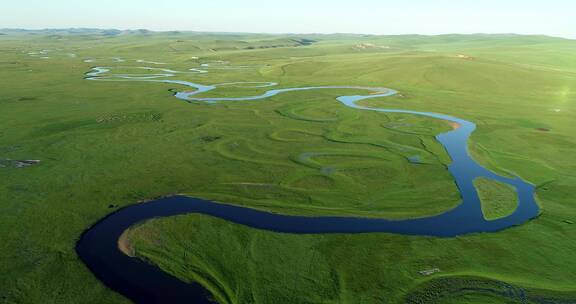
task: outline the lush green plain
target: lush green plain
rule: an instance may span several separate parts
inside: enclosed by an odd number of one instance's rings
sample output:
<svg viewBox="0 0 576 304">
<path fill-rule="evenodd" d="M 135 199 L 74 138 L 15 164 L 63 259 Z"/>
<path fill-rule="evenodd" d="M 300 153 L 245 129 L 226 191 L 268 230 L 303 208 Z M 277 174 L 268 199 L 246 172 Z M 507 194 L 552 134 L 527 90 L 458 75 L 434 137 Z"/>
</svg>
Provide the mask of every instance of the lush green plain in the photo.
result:
<svg viewBox="0 0 576 304">
<path fill-rule="evenodd" d="M 470 149 L 478 161 L 501 174 L 516 174 L 537 185 L 542 215 L 530 223 L 501 232 L 444 239 L 383 234 L 295 236 L 259 231 L 198 215 L 152 221 L 131 231 L 137 253 L 183 279 L 201 280 L 222 303 L 334 302 L 359 303 L 418 301 L 486 302 L 486 298 L 495 299 L 495 293 L 477 292 L 461 293 L 466 288 L 504 281 L 535 296 L 570 297 L 576 289 L 576 262 L 573 258 L 576 208 L 570 197 L 576 188 L 576 134 L 573 124 L 576 107 L 576 41 L 534 36 L 308 36 L 318 42 L 308 46 L 295 36 L 130 33 L 116 36 L 60 33 L 44 34 L 9 33 L 0 37 L 0 159 L 39 159 L 41 164 L 23 168 L 0 167 L 0 301 L 8 303 L 122 303 L 125 299 L 101 286 L 75 255 L 74 244 L 84 229 L 117 208 L 174 192 L 288 214 L 347 215 L 395 218 L 421 217 L 440 213 L 458 205 L 459 194 L 445 166 L 451 161 L 433 136 L 450 128 L 446 123 L 419 117 L 355 111 L 338 104 L 333 97 L 356 93 L 349 90 L 292 92 L 266 100 L 210 105 L 177 101 L 168 89 L 185 90 L 179 85 L 138 82 L 95 82 L 82 79 L 92 65 L 117 66 L 118 73 L 155 73 L 138 69 L 137 59 L 169 63 L 161 66 L 182 71 L 205 62 L 223 60 L 253 68 L 231 71 L 216 71 L 202 75 L 181 74 L 175 78 L 209 84 L 242 81 L 277 81 L 280 87 L 322 85 L 387 86 L 401 91 L 401 96 L 366 102 L 374 106 L 441 112 L 477 122 Z M 252 95 L 265 90 L 227 86 L 206 96 Z M 441 271 L 426 277 L 417 272 L 437 267 Z M 436 293 L 449 295 L 430 299 L 430 285 Z M 407 158 L 418 155 L 421 163 L 410 163 Z M 39 56 L 26 53 L 51 50 Z M 115 62 L 114 57 L 126 58 L 127 62 Z"/>
</svg>

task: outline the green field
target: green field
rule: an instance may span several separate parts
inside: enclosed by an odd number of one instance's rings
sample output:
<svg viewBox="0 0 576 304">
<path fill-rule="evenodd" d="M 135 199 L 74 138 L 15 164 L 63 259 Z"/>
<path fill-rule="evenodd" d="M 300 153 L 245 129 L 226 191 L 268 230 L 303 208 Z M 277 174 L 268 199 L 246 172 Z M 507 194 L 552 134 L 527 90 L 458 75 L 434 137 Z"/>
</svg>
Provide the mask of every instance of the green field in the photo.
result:
<svg viewBox="0 0 576 304">
<path fill-rule="evenodd" d="M 387 87 L 400 91 L 398 96 L 364 101 L 367 105 L 443 113 L 475 122 L 477 127 L 468 149 L 480 164 L 502 175 L 519 176 L 535 185 L 542 215 L 526 224 L 495 233 L 443 238 L 405 236 L 390 234 L 324 235 L 292 235 L 260 231 L 205 216 L 194 215 L 152 220 L 129 231 L 137 255 L 182 279 L 202 282 L 220 303 L 546 303 L 574 303 L 576 299 L 576 223 L 576 204 L 572 198 L 576 187 L 576 41 L 542 36 L 490 35 L 396 36 L 342 35 L 280 35 L 129 32 L 118 35 L 100 31 L 56 32 L 5 31 L 0 37 L 0 279 L 0 303 L 124 303 L 128 300 L 104 287 L 78 259 L 73 247 L 83 231 L 117 208 L 176 193 L 286 214 L 309 215 L 339 215 L 401 219 L 436 215 L 458 206 L 460 196 L 447 167 L 451 160 L 433 136 L 451 129 L 446 122 L 408 115 L 358 111 L 339 104 L 334 97 L 355 94 L 353 90 L 328 90 L 285 93 L 265 100 L 210 104 L 181 102 L 170 92 L 188 89 L 180 85 L 130 81 L 120 82 L 88 81 L 83 78 L 93 65 L 114 67 L 114 73 L 157 74 L 137 67 L 150 66 L 185 71 L 209 62 L 229 61 L 231 66 L 248 66 L 237 70 L 214 70 L 207 74 L 179 74 L 173 78 L 207 84 L 247 81 L 279 82 L 278 88 L 324 85 Z M 201 97 L 252 96 L 268 89 L 227 85 Z M 501 204 L 486 204 L 485 214 L 500 216 L 503 211 Z M 162 65 L 139 63 L 138 59 L 166 63 Z M 20 165 L 23 160 L 40 160 L 26 166 Z M 433 270 L 429 276 L 419 272 Z"/>
</svg>

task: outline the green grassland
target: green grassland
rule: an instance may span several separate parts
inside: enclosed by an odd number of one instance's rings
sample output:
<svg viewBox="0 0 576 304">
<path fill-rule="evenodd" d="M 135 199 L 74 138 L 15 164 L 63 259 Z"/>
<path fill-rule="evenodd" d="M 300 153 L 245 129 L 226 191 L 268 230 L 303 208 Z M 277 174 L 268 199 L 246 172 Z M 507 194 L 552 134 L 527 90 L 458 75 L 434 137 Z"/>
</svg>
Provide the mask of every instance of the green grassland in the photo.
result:
<svg viewBox="0 0 576 304">
<path fill-rule="evenodd" d="M 0 39 L 0 160 L 42 160 L 31 167 L 0 166 L 0 303 L 122 303 L 127 301 L 99 283 L 77 257 L 73 247 L 83 230 L 117 208 L 171 194 L 178 193 L 287 214 L 312 215 L 342 215 L 402 219 L 439 214 L 457 206 L 461 198 L 445 166 L 451 161 L 433 136 L 451 128 L 445 122 L 407 115 L 375 113 L 347 108 L 334 100 L 335 96 L 356 94 L 353 90 L 302 91 L 279 95 L 265 100 L 214 104 L 186 103 L 173 98 L 171 90 L 187 90 L 177 84 L 89 81 L 82 79 L 92 66 L 112 66 L 119 73 L 158 73 L 141 69 L 136 59 L 168 63 L 154 66 L 184 71 L 205 62 L 224 61 L 252 67 L 239 70 L 213 70 L 207 74 L 178 74 L 174 79 L 210 84 L 243 81 L 275 81 L 281 88 L 319 85 L 382 86 L 400 90 L 400 96 L 366 101 L 369 105 L 444 113 L 476 122 L 478 126 L 468 149 L 481 164 L 503 175 L 518 175 L 536 185 L 542 215 L 527 224 L 500 232 L 444 239 L 383 234 L 339 235 L 288 235 L 255 230 L 196 214 L 150 221 L 130 232 L 137 254 L 182 279 L 201 281 L 221 303 L 335 303 L 458 302 L 518 301 L 497 295 L 503 283 L 523 291 L 531 302 L 543 296 L 559 301 L 576 297 L 575 241 L 576 206 L 571 198 L 576 188 L 576 134 L 573 123 L 576 112 L 576 41 L 539 36 L 482 35 L 408 36 L 320 35 L 316 36 L 134 32 L 128 33 L 69 32 L 35 33 L 7 31 Z M 226 86 L 202 96 L 206 97 L 255 95 L 267 89 Z M 419 271 L 438 267 L 441 271 L 425 277 Z M 27 53 L 50 50 L 38 57 Z M 419 164 L 408 161 L 418 155 Z"/>
<path fill-rule="evenodd" d="M 481 202 L 481 206 L 484 217 L 488 220 L 493 220 L 505 217 L 513 213 L 516 209 L 518 205 L 518 198 L 514 188 L 510 185 L 486 178 L 480 177 L 475 180 L 474 184 L 477 190 Z"/>
<path fill-rule="evenodd" d="M 136 249 L 136 255 L 157 264 L 163 269 L 187 281 L 202 282 L 220 303 L 447 303 L 493 303 L 484 301 L 484 297 L 491 297 L 509 303 L 525 303 L 519 295 L 486 290 L 486 283 L 503 290 L 508 285 L 519 293 L 532 293 L 533 298 L 550 298 L 561 304 L 563 299 L 574 300 L 574 273 L 562 268 L 574 269 L 572 254 L 576 246 L 571 242 L 566 242 L 567 234 L 557 235 L 548 227 L 559 224 L 549 222 L 545 225 L 532 223 L 497 234 L 485 234 L 445 239 L 401 236 L 389 234 L 330 235 L 293 235 L 256 230 L 205 216 L 193 215 L 151 221 L 130 231 L 130 237 Z M 440 270 L 430 276 L 419 272 L 434 269 Z M 476 302 L 470 301 L 473 296 L 480 297 Z"/>
</svg>

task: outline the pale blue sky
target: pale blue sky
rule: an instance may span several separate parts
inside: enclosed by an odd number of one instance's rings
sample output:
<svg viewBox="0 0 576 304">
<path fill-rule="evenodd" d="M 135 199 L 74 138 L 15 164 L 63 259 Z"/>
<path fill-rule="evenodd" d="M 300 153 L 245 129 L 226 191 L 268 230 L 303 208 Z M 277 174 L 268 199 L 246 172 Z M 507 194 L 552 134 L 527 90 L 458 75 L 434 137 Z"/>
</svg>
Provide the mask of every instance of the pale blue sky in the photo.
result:
<svg viewBox="0 0 576 304">
<path fill-rule="evenodd" d="M 407 33 L 430 34 L 457 33 L 500 33 L 543 34 L 576 38 L 576 1 L 572 0 L 396 0 L 353 0 L 349 1 L 329 0 L 288 0 L 284 1 L 248 0 L 243 1 L 225 0 L 94 0 L 90 1 L 72 0 L 4 0 L 0 8 L 0 28 L 43 28 L 88 27 L 130 29 L 214 31 L 293 33 L 335 33 L 403 34 Z"/>
</svg>

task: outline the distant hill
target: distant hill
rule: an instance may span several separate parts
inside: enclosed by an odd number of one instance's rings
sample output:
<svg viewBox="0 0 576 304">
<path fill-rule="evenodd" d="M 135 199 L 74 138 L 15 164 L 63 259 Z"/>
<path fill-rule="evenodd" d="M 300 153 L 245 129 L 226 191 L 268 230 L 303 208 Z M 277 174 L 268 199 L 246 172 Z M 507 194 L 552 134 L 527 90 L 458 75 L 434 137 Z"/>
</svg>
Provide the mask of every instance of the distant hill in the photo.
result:
<svg viewBox="0 0 576 304">
<path fill-rule="evenodd" d="M 11 29 L 0 29 L 0 31 L 6 34 L 17 34 L 40 35 L 92 35 L 115 36 L 125 34 L 148 34 L 153 32 L 144 29 L 136 30 L 131 30 L 105 29 L 83 28 L 48 29 Z"/>
<path fill-rule="evenodd" d="M 249 33 L 225 32 L 180 31 L 153 31 L 145 29 L 126 30 L 112 29 L 81 28 L 41 29 L 29 29 L 5 28 L 0 30 L 0 35 L 87 35 L 110 36 L 133 35 L 170 35 L 174 36 L 199 35 L 230 36 L 280 36 L 297 37 L 301 36 L 308 37 L 313 41 L 302 40 L 303 44 L 316 42 L 313 39 L 333 39 L 337 38 L 342 39 L 350 38 L 354 39 L 363 38 L 391 38 L 400 39 L 407 43 L 445 43 L 469 41 L 479 41 L 486 39 L 507 40 L 520 38 L 527 41 L 532 40 L 550 39 L 561 40 L 568 40 L 570 39 L 541 35 L 522 35 L 509 33 L 507 34 L 458 34 L 424 35 L 413 34 L 403 35 L 387 35 L 353 34 L 340 33 L 328 34 L 299 34 L 295 33 L 279 34 Z"/>
</svg>

